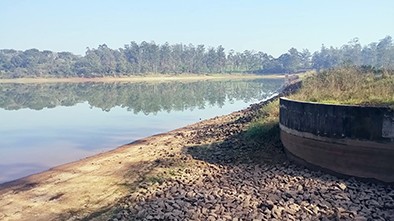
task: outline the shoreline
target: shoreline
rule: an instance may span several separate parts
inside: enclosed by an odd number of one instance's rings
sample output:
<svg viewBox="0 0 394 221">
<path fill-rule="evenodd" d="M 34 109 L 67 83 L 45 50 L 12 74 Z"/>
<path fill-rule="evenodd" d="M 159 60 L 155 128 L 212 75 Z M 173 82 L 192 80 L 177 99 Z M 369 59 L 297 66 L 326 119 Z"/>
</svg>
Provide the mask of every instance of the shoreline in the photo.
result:
<svg viewBox="0 0 394 221">
<path fill-rule="evenodd" d="M 312 171 L 295 165 L 288 161 L 278 140 L 277 131 L 266 132 L 267 137 L 254 140 L 247 135 L 248 125 L 261 115 L 260 108 L 267 104 L 269 100 L 254 104 L 247 108 L 227 115 L 219 116 L 167 132 L 147 137 L 119 147 L 113 150 L 50 169 L 50 170 L 0 185 L 0 220 L 92 220 L 96 221 L 113 220 L 143 220 L 147 219 L 170 220 L 176 219 L 181 220 L 231 220 L 235 218 L 245 220 L 268 220 L 273 218 L 277 220 L 354 220 L 382 219 L 391 220 L 394 216 L 394 189 L 384 185 L 359 181 L 353 178 L 339 178 L 317 171 Z"/>
<path fill-rule="evenodd" d="M 277 74 L 265 75 L 243 74 L 220 74 L 216 75 L 152 75 L 142 76 L 120 77 L 106 77 L 84 78 L 80 77 L 62 78 L 26 78 L 4 79 L 0 79 L 0 84 L 8 84 L 12 83 L 25 84 L 55 83 L 75 83 L 98 82 L 106 83 L 123 82 L 150 82 L 173 81 L 187 81 L 210 80 L 220 80 L 253 79 L 276 79 L 285 78 L 285 76 Z"/>
<path fill-rule="evenodd" d="M 42 172 L 0 184 L 0 220 L 61 220 L 73 217 L 78 219 L 89 216 L 97 211 L 112 205 L 122 198 L 128 195 L 130 188 L 134 189 L 143 181 L 145 176 L 155 170 L 158 161 L 164 157 L 178 155 L 186 147 L 191 145 L 190 135 L 195 133 L 202 128 L 218 125 L 229 122 L 241 116 L 245 109 L 227 115 L 219 116 L 164 133 L 153 135 L 118 147 L 112 150 L 72 162 L 57 166 Z"/>
</svg>

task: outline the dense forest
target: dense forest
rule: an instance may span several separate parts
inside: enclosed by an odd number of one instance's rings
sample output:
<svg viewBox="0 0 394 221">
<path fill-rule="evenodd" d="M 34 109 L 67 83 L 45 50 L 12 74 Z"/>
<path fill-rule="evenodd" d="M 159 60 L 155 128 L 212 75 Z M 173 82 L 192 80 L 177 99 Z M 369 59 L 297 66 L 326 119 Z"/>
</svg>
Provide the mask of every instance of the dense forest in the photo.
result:
<svg viewBox="0 0 394 221">
<path fill-rule="evenodd" d="M 191 45 L 177 44 L 171 45 L 167 43 L 161 45 L 153 42 L 130 43 L 119 49 L 111 49 L 104 44 L 94 48 L 88 48 L 84 56 L 75 55 L 69 52 L 54 52 L 46 50 L 42 51 L 35 49 L 20 51 L 9 49 L 0 50 L 0 78 L 41 77 L 95 77 L 110 76 L 143 75 L 148 73 L 171 74 L 191 73 L 196 74 L 223 73 L 256 73 L 260 74 L 271 73 L 294 73 L 312 69 L 320 70 L 345 65 L 366 66 L 378 69 L 394 69 L 394 47 L 391 35 L 362 47 L 357 38 L 338 48 L 322 46 L 320 50 L 313 53 L 306 49 L 299 51 L 294 48 L 276 58 L 266 53 L 246 50 L 242 52 L 236 52 L 230 49 L 227 54 L 221 45 L 215 48 L 202 45 Z"/>
<path fill-rule="evenodd" d="M 0 108 L 8 110 L 16 110 L 24 108 L 39 110 L 46 108 L 53 108 L 57 106 L 73 106 L 79 103 L 87 102 L 90 106 L 99 108 L 105 111 L 109 111 L 113 108 L 119 106 L 135 113 L 142 113 L 147 114 L 156 113 L 160 111 L 184 110 L 197 108 L 201 109 L 208 105 L 223 106 L 226 100 L 232 101 L 237 100 L 243 100 L 246 102 L 256 99 L 261 100 L 275 93 L 284 80 L 276 79 L 255 79 L 257 80 L 239 81 L 234 80 L 222 81 L 171 82 L 158 83 L 76 83 L 32 84 L 0 84 Z"/>
</svg>

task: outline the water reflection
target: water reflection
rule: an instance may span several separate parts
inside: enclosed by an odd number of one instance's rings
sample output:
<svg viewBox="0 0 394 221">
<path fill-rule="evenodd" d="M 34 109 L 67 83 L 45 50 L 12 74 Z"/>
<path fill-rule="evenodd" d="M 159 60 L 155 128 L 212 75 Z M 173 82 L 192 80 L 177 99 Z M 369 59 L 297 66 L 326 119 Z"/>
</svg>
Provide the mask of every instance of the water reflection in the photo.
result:
<svg viewBox="0 0 394 221">
<path fill-rule="evenodd" d="M 260 79 L 256 80 L 208 81 L 185 82 L 145 83 L 77 83 L 33 84 L 0 84 L 0 108 L 8 110 L 15 110 L 26 108 L 37 110 L 41 110 L 44 108 L 53 108 L 57 106 L 73 106 L 78 103 L 82 103 L 86 101 L 93 107 L 101 108 L 104 111 L 108 111 L 117 106 L 126 108 L 136 114 L 141 112 L 145 114 L 158 113 L 156 112 L 165 111 L 169 112 L 173 110 L 179 111 L 197 108 L 202 109 L 209 105 L 215 105 L 222 107 L 226 101 L 242 100 L 248 102 L 253 99 L 262 99 L 277 89 L 283 80 L 271 79 Z"/>
<path fill-rule="evenodd" d="M 183 83 L 177 82 L 155 83 L 114 83 L 110 84 L 98 83 L 70 84 L 0 84 L 0 183 L 45 170 L 57 165 L 83 158 L 153 134 L 160 133 L 216 116 L 230 113 L 246 107 L 250 104 L 263 99 L 274 93 L 281 86 L 282 80 L 251 80 L 247 81 L 206 81 Z"/>
</svg>

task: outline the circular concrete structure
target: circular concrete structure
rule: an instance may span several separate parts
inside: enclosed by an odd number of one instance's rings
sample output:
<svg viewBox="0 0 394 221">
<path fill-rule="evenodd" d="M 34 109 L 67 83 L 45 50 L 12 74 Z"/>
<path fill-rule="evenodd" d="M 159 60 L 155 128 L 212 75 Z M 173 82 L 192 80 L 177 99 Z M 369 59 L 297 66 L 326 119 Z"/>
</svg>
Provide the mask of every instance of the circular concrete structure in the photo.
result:
<svg viewBox="0 0 394 221">
<path fill-rule="evenodd" d="M 344 105 L 336 105 L 297 101 L 284 98 L 280 98 L 280 117 L 281 139 L 286 151 L 287 156 L 294 161 L 309 167 L 313 167 L 340 174 L 363 178 L 374 179 L 385 182 L 394 183 L 394 110 L 386 107 L 371 107 Z"/>
</svg>

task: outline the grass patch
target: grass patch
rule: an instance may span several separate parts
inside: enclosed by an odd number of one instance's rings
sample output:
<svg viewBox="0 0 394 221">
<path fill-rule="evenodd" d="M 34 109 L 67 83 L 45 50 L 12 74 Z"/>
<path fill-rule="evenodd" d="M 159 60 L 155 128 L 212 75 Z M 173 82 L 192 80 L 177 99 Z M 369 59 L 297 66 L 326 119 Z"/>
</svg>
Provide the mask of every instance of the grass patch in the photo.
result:
<svg viewBox="0 0 394 221">
<path fill-rule="evenodd" d="M 260 116 L 251 122 L 245 134 L 248 141 L 254 145 L 260 146 L 264 146 L 266 150 L 266 148 L 270 148 L 278 150 L 282 149 L 282 143 L 280 140 L 279 115 L 279 99 L 276 99 L 265 105 L 260 109 Z M 266 155 L 266 151 L 264 151 L 261 154 L 255 153 L 256 156 Z"/>
<path fill-rule="evenodd" d="M 382 73 L 377 73 L 371 70 L 366 70 L 359 68 L 350 67 L 344 68 L 330 70 L 310 75 L 304 79 L 302 87 L 298 93 L 289 96 L 289 98 L 297 100 L 335 104 L 363 105 L 372 106 L 388 106 L 394 109 L 394 72 L 387 71 Z"/>
<path fill-rule="evenodd" d="M 277 99 L 263 106 L 260 111 L 261 112 L 260 117 L 251 122 L 247 131 L 246 132 L 246 136 L 251 139 L 272 139 L 274 135 L 275 136 L 276 136 L 276 132 L 275 131 L 279 128 L 278 123 L 279 125 L 279 100 Z"/>
<path fill-rule="evenodd" d="M 153 184 L 157 183 L 160 184 L 164 183 L 164 182 L 173 178 L 178 175 L 179 175 L 179 171 L 178 173 L 177 168 L 156 168 L 148 174 L 143 178 L 143 182 L 144 182 L 150 185 Z"/>
</svg>

